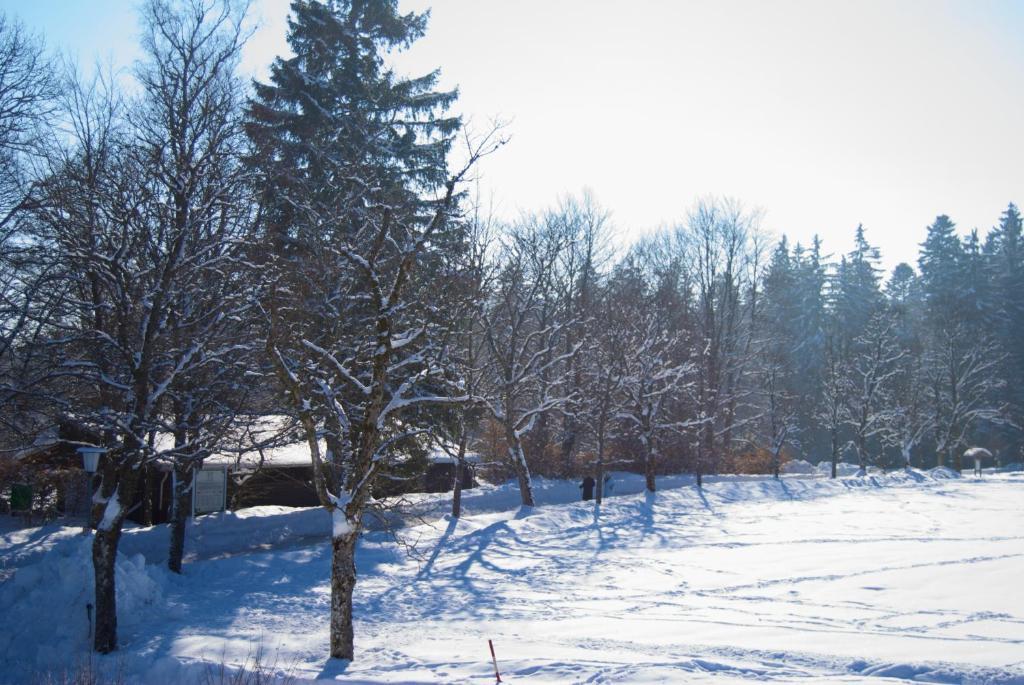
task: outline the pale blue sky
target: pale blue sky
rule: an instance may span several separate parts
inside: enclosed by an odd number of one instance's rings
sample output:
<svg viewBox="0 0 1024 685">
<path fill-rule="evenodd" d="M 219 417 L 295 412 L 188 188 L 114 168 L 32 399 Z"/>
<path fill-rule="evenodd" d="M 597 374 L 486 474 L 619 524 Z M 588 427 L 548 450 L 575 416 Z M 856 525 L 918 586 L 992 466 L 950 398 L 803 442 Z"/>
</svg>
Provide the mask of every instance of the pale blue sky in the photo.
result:
<svg viewBox="0 0 1024 685">
<path fill-rule="evenodd" d="M 495 115 L 510 120 L 511 143 L 484 165 L 482 185 L 505 215 L 550 204 L 559 194 L 589 187 L 614 216 L 623 240 L 682 217 L 696 196 L 728 194 L 765 210 L 765 227 L 804 242 L 820 232 L 830 252 L 848 250 L 855 225 L 863 221 L 871 241 L 881 246 L 887 265 L 914 259 L 926 225 L 939 213 L 948 213 L 962 229 L 990 227 L 1009 201 L 1024 202 L 1024 2 L 909 0 L 817 1 L 710 0 L 697 2 L 582 0 L 401 0 L 402 9 L 434 8 L 427 37 L 396 62 L 401 70 L 416 74 L 440 65 L 445 84 L 461 87 L 460 110 L 482 126 Z M 133 0 L 0 0 L 0 6 L 46 34 L 49 43 L 90 62 L 97 56 L 127 65 L 137 54 Z M 284 44 L 286 0 L 255 0 L 254 13 L 263 22 L 246 53 L 245 68 L 258 74 Z"/>
</svg>

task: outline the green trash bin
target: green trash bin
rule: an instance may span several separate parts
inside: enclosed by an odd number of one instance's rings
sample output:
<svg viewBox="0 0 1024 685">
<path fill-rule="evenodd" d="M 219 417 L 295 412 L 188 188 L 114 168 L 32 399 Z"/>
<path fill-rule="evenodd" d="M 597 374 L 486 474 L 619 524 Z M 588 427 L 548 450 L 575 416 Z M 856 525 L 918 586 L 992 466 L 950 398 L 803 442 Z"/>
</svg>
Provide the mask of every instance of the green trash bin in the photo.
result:
<svg viewBox="0 0 1024 685">
<path fill-rule="evenodd" d="M 27 484 L 13 484 L 11 488 L 10 505 L 11 512 L 22 511 L 28 511 L 31 507 L 32 493 L 31 486 Z"/>
</svg>

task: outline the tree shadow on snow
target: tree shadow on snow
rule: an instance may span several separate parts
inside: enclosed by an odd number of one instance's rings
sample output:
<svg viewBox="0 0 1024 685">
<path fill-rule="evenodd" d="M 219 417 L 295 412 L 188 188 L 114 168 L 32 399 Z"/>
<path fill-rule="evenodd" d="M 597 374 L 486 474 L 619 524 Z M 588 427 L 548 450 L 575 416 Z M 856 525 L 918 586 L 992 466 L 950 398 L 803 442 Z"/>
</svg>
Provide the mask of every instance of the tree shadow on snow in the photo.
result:
<svg viewBox="0 0 1024 685">
<path fill-rule="evenodd" d="M 645 490 L 645 497 L 644 504 L 641 508 L 643 533 L 645 537 L 654 534 L 655 529 L 654 520 L 654 509 L 657 499 L 657 493 Z"/>
<path fill-rule="evenodd" d="M 438 540 L 426 563 L 417 575 L 417 580 L 425 578 L 431 575 L 435 562 L 448 542 L 452 534 L 458 526 L 459 519 L 455 517 L 451 517 L 445 530 Z"/>
<path fill-rule="evenodd" d="M 506 521 L 500 521 L 452 540 L 455 526 L 451 525 L 437 545 L 428 562 L 429 570 L 419 572 L 409 583 L 399 583 L 371 597 L 367 597 L 359 608 L 361 616 L 385 615 L 394 611 L 425 615 L 447 613 L 460 608 L 478 613 L 488 610 L 499 611 L 498 599 L 493 591 L 495 584 L 503 581 L 494 579 L 495 574 L 508 581 L 524 575 L 527 567 L 520 562 L 531 554 L 532 546 L 515 532 Z M 460 559 L 457 564 L 437 567 L 442 552 L 451 559 Z"/>
<path fill-rule="evenodd" d="M 329 658 L 325 663 L 324 667 L 317 676 L 318 681 L 322 679 L 331 680 L 335 680 L 340 676 L 344 675 L 352 661 L 345 659 L 341 659 Z"/>
<path fill-rule="evenodd" d="M 716 511 L 707 498 L 703 488 L 699 486 L 695 486 L 696 492 L 700 500 L 703 507 L 709 512 L 716 515 Z"/>
</svg>

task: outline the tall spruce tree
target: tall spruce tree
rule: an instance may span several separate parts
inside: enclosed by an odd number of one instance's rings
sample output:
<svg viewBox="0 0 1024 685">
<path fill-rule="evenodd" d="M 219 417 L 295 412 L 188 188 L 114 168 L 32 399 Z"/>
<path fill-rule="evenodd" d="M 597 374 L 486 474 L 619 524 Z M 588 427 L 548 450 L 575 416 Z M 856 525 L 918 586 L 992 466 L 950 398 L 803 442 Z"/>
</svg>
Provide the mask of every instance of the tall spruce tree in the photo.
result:
<svg viewBox="0 0 1024 685">
<path fill-rule="evenodd" d="M 808 251 L 798 244 L 793 249 L 794 294 L 797 301 L 793 358 L 793 377 L 791 390 L 794 396 L 794 410 L 799 428 L 800 448 L 806 456 L 825 453 L 828 447 L 829 436 L 815 417 L 822 397 L 824 372 L 826 363 L 826 320 L 825 299 L 826 267 L 821 252 L 821 241 L 816 235 L 811 247 Z"/>
<path fill-rule="evenodd" d="M 879 250 L 868 243 L 863 225 L 858 225 L 855 234 L 854 249 L 841 260 L 835 276 L 833 299 L 833 308 L 837 337 L 841 352 L 845 355 L 854 345 L 854 341 L 862 334 L 873 315 L 877 313 L 882 304 L 880 285 Z"/>
<path fill-rule="evenodd" d="M 420 195 L 441 185 L 446 179 L 448 150 L 461 122 L 458 117 L 443 115 L 456 99 L 457 91 L 437 91 L 438 70 L 416 78 L 403 79 L 386 66 L 383 54 L 408 46 L 424 34 L 428 14 L 398 14 L 397 0 L 293 0 L 287 40 L 294 56 L 273 61 L 269 83 L 256 83 L 245 126 L 253 145 L 252 161 L 263 175 L 265 226 L 272 247 L 279 251 L 314 249 L 317 242 L 339 237 L 349 239 L 359 232 L 374 205 L 383 202 L 407 212 L 422 210 Z"/>
<path fill-rule="evenodd" d="M 961 280 L 961 268 L 964 262 L 964 251 L 963 246 L 956 234 L 955 225 L 947 215 L 940 215 L 927 229 L 926 240 L 922 243 L 918 263 L 926 315 L 930 328 L 950 331 L 958 322 L 958 318 L 962 309 Z"/>
<path fill-rule="evenodd" d="M 1008 408 L 1010 423 L 1002 432 L 1000 449 L 1012 460 L 1018 459 L 1024 440 L 1020 427 L 1024 426 L 1024 347 L 1021 343 L 1024 338 L 1024 242 L 1021 213 L 1015 204 L 1010 203 L 1001 216 L 999 224 L 986 237 L 984 252 L 987 266 L 988 324 L 992 330 L 1002 355 L 1001 376 L 1009 380 L 1004 387 L 1004 401 Z"/>
<path fill-rule="evenodd" d="M 992 299 L 990 291 L 990 283 L 987 264 L 976 228 L 962 242 L 961 259 L 958 270 L 960 286 L 958 290 L 961 322 L 970 327 L 981 327 L 991 320 L 997 305 Z"/>
</svg>

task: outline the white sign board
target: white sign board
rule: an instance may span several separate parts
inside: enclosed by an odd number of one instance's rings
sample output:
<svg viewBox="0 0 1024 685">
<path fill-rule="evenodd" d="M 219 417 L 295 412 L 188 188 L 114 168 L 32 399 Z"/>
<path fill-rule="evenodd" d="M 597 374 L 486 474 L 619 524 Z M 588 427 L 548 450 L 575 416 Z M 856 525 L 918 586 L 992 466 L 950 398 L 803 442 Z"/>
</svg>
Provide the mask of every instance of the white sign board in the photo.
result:
<svg viewBox="0 0 1024 685">
<path fill-rule="evenodd" d="M 222 511 L 226 508 L 227 473 L 225 469 L 210 469 L 208 470 L 200 470 L 195 473 L 193 489 L 193 515 Z"/>
</svg>

